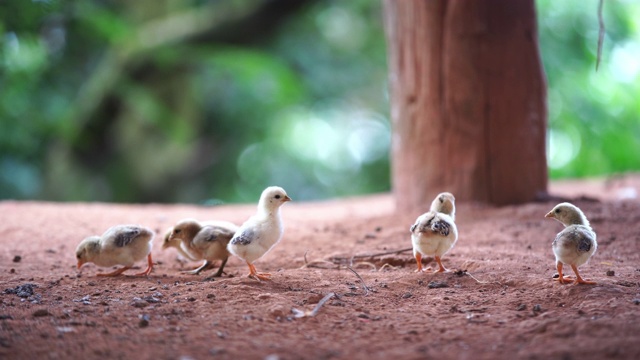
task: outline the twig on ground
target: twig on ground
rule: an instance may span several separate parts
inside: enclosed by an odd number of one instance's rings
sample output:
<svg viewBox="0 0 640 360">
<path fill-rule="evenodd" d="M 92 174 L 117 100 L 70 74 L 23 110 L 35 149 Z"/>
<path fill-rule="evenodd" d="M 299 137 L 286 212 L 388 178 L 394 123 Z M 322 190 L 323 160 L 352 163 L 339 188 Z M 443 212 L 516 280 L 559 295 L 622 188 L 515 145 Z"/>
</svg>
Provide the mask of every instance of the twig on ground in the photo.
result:
<svg viewBox="0 0 640 360">
<path fill-rule="evenodd" d="M 382 265 L 380 269 L 377 270 L 380 271 L 381 271 L 387 268 L 389 268 L 393 270 L 397 270 L 395 269 L 399 268 L 388 263 L 386 263 Z"/>
<path fill-rule="evenodd" d="M 355 264 L 355 268 L 356 267 L 360 267 L 360 265 L 364 265 L 365 266 L 373 269 L 374 271 L 378 269 L 377 268 L 376 265 L 370 262 L 356 262 Z M 353 265 L 349 267 L 352 267 L 353 269 L 354 266 Z"/>
<path fill-rule="evenodd" d="M 368 295 L 369 291 L 369 289 L 363 279 L 353 268 L 349 267 L 347 268 L 356 275 L 361 282 L 362 284 L 362 286 L 365 291 L 365 296 Z"/>
<path fill-rule="evenodd" d="M 308 264 L 307 257 L 308 249 L 306 252 L 305 250 L 304 257 L 304 261 L 306 267 Z"/>
<path fill-rule="evenodd" d="M 354 260 L 362 260 L 364 259 L 371 260 L 378 257 L 394 254 L 398 254 L 412 250 L 412 248 L 405 248 L 403 249 L 395 250 L 378 253 L 370 254 L 354 255 L 350 257 L 342 256 L 334 256 L 321 260 L 314 260 L 309 262 L 306 256 L 308 252 L 305 252 L 304 260 L 305 264 L 300 268 L 311 268 L 336 269 L 340 270 L 344 267 L 349 268 L 349 267 L 353 268 L 354 266 Z M 364 264 L 371 267 L 375 270 L 377 265 L 370 261 L 356 261 L 355 265 Z M 335 266 L 326 267 L 317 265 L 330 264 L 335 265 Z"/>
<path fill-rule="evenodd" d="M 370 254 L 354 255 L 352 259 L 371 258 L 387 255 L 403 253 L 402 252 L 412 251 L 414 249 L 411 247 L 409 248 L 405 248 L 397 250 L 390 251 L 379 253 Z"/>
<path fill-rule="evenodd" d="M 324 260 L 314 260 L 302 266 L 301 269 L 306 268 L 310 268 L 329 269 L 340 269 L 340 265 L 330 261 Z M 320 265 L 325 264 L 329 266 L 322 266 Z"/>
<path fill-rule="evenodd" d="M 294 317 L 298 318 L 305 317 L 312 317 L 316 316 L 322 306 L 330 299 L 335 296 L 335 293 L 330 293 L 326 295 L 320 300 L 312 311 L 302 311 L 298 309 L 294 308 L 292 308 L 292 312 L 294 313 Z"/>
<path fill-rule="evenodd" d="M 458 270 L 454 272 L 457 276 L 467 275 L 473 279 L 478 283 L 482 284 L 486 284 L 490 283 L 486 281 L 482 281 L 473 276 L 473 275 L 466 270 Z"/>
</svg>

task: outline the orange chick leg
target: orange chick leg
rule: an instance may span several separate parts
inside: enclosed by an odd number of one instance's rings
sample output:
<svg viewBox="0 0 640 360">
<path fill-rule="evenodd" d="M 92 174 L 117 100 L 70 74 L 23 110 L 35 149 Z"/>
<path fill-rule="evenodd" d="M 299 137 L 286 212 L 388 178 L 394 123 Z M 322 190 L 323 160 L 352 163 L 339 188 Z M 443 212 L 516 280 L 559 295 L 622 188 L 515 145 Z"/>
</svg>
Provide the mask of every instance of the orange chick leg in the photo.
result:
<svg viewBox="0 0 640 360">
<path fill-rule="evenodd" d="M 558 281 L 562 284 L 569 283 L 573 281 L 572 279 L 568 277 L 564 277 L 562 272 L 563 268 L 563 264 L 561 262 L 557 262 L 557 269 L 559 277 L 558 277 L 557 281 Z"/>
<path fill-rule="evenodd" d="M 580 276 L 577 268 L 575 265 L 571 265 L 571 266 L 573 270 L 576 275 L 576 278 L 575 283 L 578 284 L 592 284 L 590 285 L 596 284 L 596 282 L 587 280 L 585 280 Z"/>
<path fill-rule="evenodd" d="M 248 264 L 250 271 L 250 275 L 249 273 L 248 277 L 253 278 L 259 280 L 269 281 L 271 276 L 271 274 L 267 273 L 258 273 L 256 270 L 255 266 L 247 261 L 247 266 Z"/>
<path fill-rule="evenodd" d="M 134 275 L 139 276 L 143 276 L 141 275 L 148 276 L 151 272 L 153 267 L 153 263 L 151 253 L 149 253 L 148 256 L 148 266 L 146 270 L 140 273 Z"/>
<path fill-rule="evenodd" d="M 423 271 L 422 262 L 421 264 L 422 258 L 422 254 L 418 252 L 415 254 L 415 258 L 417 263 L 417 270 L 414 271 L 417 272 L 421 272 Z"/>
<path fill-rule="evenodd" d="M 448 272 L 448 271 L 443 265 L 439 256 L 435 256 L 435 259 L 439 267 L 439 269 L 433 272 Z"/>
<path fill-rule="evenodd" d="M 121 268 L 109 273 L 98 273 L 97 276 L 106 277 L 114 277 L 119 275 L 131 268 L 126 266 L 122 268 Z"/>
</svg>

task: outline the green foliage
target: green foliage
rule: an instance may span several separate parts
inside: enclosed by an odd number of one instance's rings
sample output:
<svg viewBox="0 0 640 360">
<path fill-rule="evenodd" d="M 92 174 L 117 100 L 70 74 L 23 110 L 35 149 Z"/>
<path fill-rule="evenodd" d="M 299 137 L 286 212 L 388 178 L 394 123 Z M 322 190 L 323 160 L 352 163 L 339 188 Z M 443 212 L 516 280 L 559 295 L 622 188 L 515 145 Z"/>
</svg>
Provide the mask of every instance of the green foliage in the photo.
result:
<svg viewBox="0 0 640 360">
<path fill-rule="evenodd" d="M 270 2 L 250 0 L 222 1 L 183 0 L 91 1 L 31 1 L 9 0 L 0 3 L 0 198 L 124 202 L 192 202 L 215 204 L 222 202 L 254 201 L 266 185 L 282 185 L 297 201 L 387 191 L 390 186 L 388 156 L 391 134 L 388 112 L 386 54 L 380 2 L 365 0 L 335 1 L 310 1 L 266 28 L 259 19 L 270 19 L 283 12 L 261 12 Z M 598 28 L 596 0 L 539 1 L 537 5 L 542 55 L 549 82 L 550 169 L 552 177 L 589 176 L 640 169 L 639 73 L 640 6 L 633 1 L 604 2 L 607 32 L 600 71 L 594 71 Z"/>
<path fill-rule="evenodd" d="M 599 25 L 597 11 L 598 1 L 546 1 L 538 1 L 538 16 L 541 50 L 549 88 L 549 117 L 550 141 L 548 152 L 551 178 L 595 176 L 640 169 L 640 101 L 640 44 L 640 4 L 635 1 L 604 1 L 603 16 L 606 27 L 600 69 L 595 71 Z"/>
</svg>

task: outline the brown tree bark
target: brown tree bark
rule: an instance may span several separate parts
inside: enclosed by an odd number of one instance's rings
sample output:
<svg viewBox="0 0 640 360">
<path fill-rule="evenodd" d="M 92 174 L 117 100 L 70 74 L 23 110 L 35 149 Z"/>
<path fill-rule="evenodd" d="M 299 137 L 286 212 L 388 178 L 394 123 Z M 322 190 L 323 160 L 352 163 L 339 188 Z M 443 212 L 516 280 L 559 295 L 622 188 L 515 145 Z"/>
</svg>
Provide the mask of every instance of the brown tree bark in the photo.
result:
<svg viewBox="0 0 640 360">
<path fill-rule="evenodd" d="M 546 192 L 547 172 L 545 149 L 546 123 L 546 81 L 539 54 L 534 0 L 384 0 L 385 24 L 388 46 L 393 133 L 392 148 L 392 181 L 398 209 L 402 211 L 425 210 L 438 192 L 451 191 L 458 200 L 506 204 L 527 202 Z"/>
</svg>

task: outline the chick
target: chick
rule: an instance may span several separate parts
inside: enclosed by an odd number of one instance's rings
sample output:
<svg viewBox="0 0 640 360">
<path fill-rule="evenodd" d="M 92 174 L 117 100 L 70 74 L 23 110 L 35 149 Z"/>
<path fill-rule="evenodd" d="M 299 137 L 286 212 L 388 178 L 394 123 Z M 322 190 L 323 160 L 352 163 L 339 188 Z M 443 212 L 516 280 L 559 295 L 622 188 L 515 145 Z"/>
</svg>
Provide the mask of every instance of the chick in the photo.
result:
<svg viewBox="0 0 640 360">
<path fill-rule="evenodd" d="M 102 272 L 96 276 L 117 276 L 121 274 L 132 267 L 134 263 L 147 257 L 148 262 L 148 266 L 146 270 L 136 275 L 150 275 L 153 265 L 151 254 L 152 242 L 154 236 L 154 232 L 147 228 L 136 225 L 118 225 L 110 228 L 101 236 L 93 236 L 85 238 L 76 248 L 77 268 L 80 269 L 83 264 L 90 262 L 102 267 L 109 267 L 117 265 L 123 265 L 124 267 L 109 273 L 102 274 Z"/>
<path fill-rule="evenodd" d="M 443 272 L 448 271 L 443 265 L 440 258 L 451 249 L 456 243 L 458 236 L 457 228 L 455 224 L 455 198 L 451 193 L 443 192 L 438 195 L 431 204 L 430 211 L 418 217 L 415 223 L 410 229 L 413 247 L 413 253 L 417 263 L 417 272 L 423 271 L 421 260 L 423 255 L 433 256 L 439 267 L 435 272 Z"/>
<path fill-rule="evenodd" d="M 571 277 L 563 277 L 563 264 L 570 265 L 576 276 L 575 284 L 595 284 L 595 282 L 584 280 L 580 275 L 578 271 L 578 267 L 586 263 L 595 252 L 597 248 L 596 235 L 590 226 L 589 222 L 584 214 L 579 208 L 572 204 L 564 202 L 555 206 L 545 217 L 556 219 L 566 227 L 558 234 L 551 245 L 556 258 L 556 265 L 559 276 L 558 279 L 559 283 L 571 282 Z"/>
<path fill-rule="evenodd" d="M 259 201 L 257 213 L 246 221 L 236 233 L 229 243 L 228 248 L 229 252 L 246 261 L 250 271 L 248 277 L 260 280 L 270 280 L 271 273 L 258 273 L 255 268 L 253 262 L 260 258 L 272 248 L 282 237 L 284 229 L 280 214 L 280 207 L 286 202 L 291 201 L 291 198 L 286 194 L 285 190 L 279 187 L 272 186 L 265 189 L 262 193 Z"/>
<path fill-rule="evenodd" d="M 191 271 L 185 272 L 191 274 L 198 274 L 202 271 L 210 267 L 214 261 L 221 260 L 222 262 L 218 270 L 213 276 L 217 277 L 221 276 L 229 256 L 227 245 L 239 227 L 232 223 L 223 221 L 214 221 L 201 223 L 194 219 L 185 219 L 178 222 L 166 235 L 162 246 L 163 250 L 172 247 L 176 248 L 181 255 L 188 259 L 193 261 L 204 260 L 204 263 L 199 267 Z"/>
</svg>

